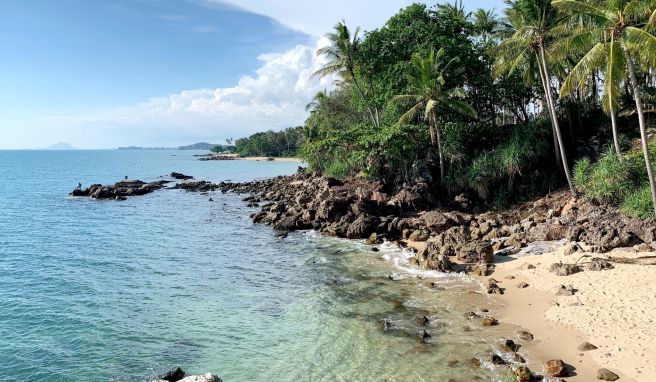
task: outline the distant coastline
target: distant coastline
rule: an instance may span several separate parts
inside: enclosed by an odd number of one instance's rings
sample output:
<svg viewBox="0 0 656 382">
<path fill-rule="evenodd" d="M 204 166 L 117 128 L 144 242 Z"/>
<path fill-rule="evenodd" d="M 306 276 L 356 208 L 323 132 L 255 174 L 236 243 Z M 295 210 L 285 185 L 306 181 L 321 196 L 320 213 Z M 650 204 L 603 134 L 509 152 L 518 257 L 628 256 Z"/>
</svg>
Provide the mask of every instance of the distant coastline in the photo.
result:
<svg viewBox="0 0 656 382">
<path fill-rule="evenodd" d="M 227 146 L 220 144 L 215 144 L 204 142 L 200 142 L 193 144 L 175 147 L 150 147 L 134 146 L 118 147 L 117 150 L 211 150 L 217 146 L 223 148 Z"/>
</svg>

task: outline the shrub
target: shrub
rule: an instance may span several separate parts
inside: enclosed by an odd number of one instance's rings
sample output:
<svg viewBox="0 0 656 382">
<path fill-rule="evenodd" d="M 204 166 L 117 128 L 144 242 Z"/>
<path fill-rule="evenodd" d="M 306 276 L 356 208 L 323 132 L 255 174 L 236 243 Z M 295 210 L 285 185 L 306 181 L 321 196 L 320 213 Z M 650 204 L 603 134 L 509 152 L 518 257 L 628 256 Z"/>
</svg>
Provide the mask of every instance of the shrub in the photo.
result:
<svg viewBox="0 0 656 382">
<path fill-rule="evenodd" d="M 584 160 L 580 161 L 575 168 L 575 184 L 584 192 L 586 197 L 604 203 L 616 203 L 620 202 L 637 188 L 640 183 L 638 167 L 634 161 L 626 159 L 621 161 L 612 150 L 608 150 L 601 156 L 596 164 L 592 165 L 588 161 Z"/>
<path fill-rule="evenodd" d="M 621 204 L 620 207 L 621 211 L 630 216 L 641 218 L 650 218 L 653 214 L 653 207 L 651 193 L 648 183 L 642 187 L 627 196 Z"/>
<path fill-rule="evenodd" d="M 586 186 L 590 179 L 590 175 L 593 171 L 593 167 L 591 162 L 589 158 L 585 157 L 575 163 L 573 170 L 573 181 L 576 187 L 580 191 L 585 191 Z"/>
<path fill-rule="evenodd" d="M 333 177 L 339 179 L 344 179 L 349 175 L 350 167 L 345 161 L 338 160 L 334 160 L 325 168 L 324 173 L 327 176 Z"/>
</svg>

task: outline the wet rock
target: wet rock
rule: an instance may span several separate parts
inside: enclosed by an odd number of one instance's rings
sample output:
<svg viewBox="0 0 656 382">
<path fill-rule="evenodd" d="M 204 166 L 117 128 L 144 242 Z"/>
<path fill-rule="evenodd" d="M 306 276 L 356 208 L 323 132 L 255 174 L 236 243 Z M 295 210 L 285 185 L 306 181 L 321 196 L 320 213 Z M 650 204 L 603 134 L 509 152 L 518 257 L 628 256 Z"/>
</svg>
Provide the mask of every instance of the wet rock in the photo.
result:
<svg viewBox="0 0 656 382">
<path fill-rule="evenodd" d="M 383 241 L 383 240 L 380 236 L 375 233 L 372 233 L 369 237 L 366 242 L 366 244 L 371 245 L 381 244 Z"/>
<path fill-rule="evenodd" d="M 499 356 L 500 355 L 495 354 L 493 354 L 491 358 L 491 363 L 495 365 L 503 365 L 507 363 Z"/>
<path fill-rule="evenodd" d="M 598 380 L 609 381 L 615 381 L 619 379 L 619 376 L 616 374 L 607 369 L 603 368 L 602 368 L 598 370 L 596 375 Z"/>
<path fill-rule="evenodd" d="M 481 265 L 477 265 L 477 266 L 473 268 L 472 273 L 473 275 L 478 276 L 488 276 L 490 272 L 489 268 L 487 265 L 483 264 Z"/>
<path fill-rule="evenodd" d="M 173 172 L 171 174 L 170 172 L 170 177 L 177 180 L 184 180 L 193 179 L 193 176 L 189 176 L 181 173 Z"/>
<path fill-rule="evenodd" d="M 508 352 L 515 352 L 519 349 L 519 345 L 517 344 L 512 340 L 508 339 L 498 345 L 498 346 L 501 351 Z"/>
<path fill-rule="evenodd" d="M 498 325 L 498 320 L 493 317 L 489 316 L 485 316 L 481 321 L 481 325 L 487 327 Z"/>
<path fill-rule="evenodd" d="M 449 272 L 453 270 L 453 265 L 448 256 L 441 253 L 436 243 L 428 241 L 424 248 L 415 255 L 411 261 L 416 266 L 423 269 L 436 270 L 443 272 Z"/>
<path fill-rule="evenodd" d="M 516 369 L 515 369 L 514 373 L 516 377 L 518 382 L 534 382 L 535 380 L 529 368 L 525 366 L 521 366 Z"/>
<path fill-rule="evenodd" d="M 576 348 L 580 351 L 589 351 L 598 349 L 598 347 L 588 342 L 583 342 Z"/>
<path fill-rule="evenodd" d="M 202 375 L 192 376 L 186 377 L 180 380 L 179 382 L 223 382 L 222 379 L 217 376 L 210 373 L 206 373 L 208 374 Z"/>
<path fill-rule="evenodd" d="M 157 377 L 160 380 L 171 382 L 176 382 L 184 378 L 185 372 L 179 367 L 177 367 L 173 369 L 168 371 L 168 372 Z"/>
<path fill-rule="evenodd" d="M 556 295 L 561 296 L 573 296 L 576 290 L 570 285 L 562 285 L 556 289 Z"/>
<path fill-rule="evenodd" d="M 534 339 L 534 338 L 533 334 L 527 331 L 518 331 L 517 333 L 519 338 L 523 340 L 530 341 Z"/>
<path fill-rule="evenodd" d="M 463 315 L 468 319 L 472 319 L 479 318 L 479 317 L 480 316 L 473 312 L 468 312 Z"/>
<path fill-rule="evenodd" d="M 574 264 L 555 263 L 550 266 L 549 271 L 559 276 L 567 276 L 581 271 L 580 267 Z"/>
<path fill-rule="evenodd" d="M 460 361 L 458 360 L 449 360 L 447 365 L 451 367 L 458 366 L 460 363 Z"/>
<path fill-rule="evenodd" d="M 554 360 L 550 360 L 546 362 L 546 372 L 548 376 L 555 377 L 565 377 L 569 376 L 569 372 L 564 362 L 558 358 Z"/>
<path fill-rule="evenodd" d="M 524 363 L 527 361 L 524 358 L 517 353 L 513 353 L 512 360 L 513 362 L 520 363 Z"/>
<path fill-rule="evenodd" d="M 284 216 L 273 224 L 273 228 L 278 231 L 287 232 L 296 230 L 298 228 L 297 223 L 300 217 L 296 216 Z"/>
<path fill-rule="evenodd" d="M 346 233 L 346 238 L 354 239 L 367 238 L 376 228 L 378 220 L 371 216 L 367 215 L 360 215 L 354 222 L 350 224 Z"/>
<path fill-rule="evenodd" d="M 477 358 L 470 358 L 465 361 L 470 367 L 477 368 L 481 366 L 481 363 L 479 359 Z"/>
<path fill-rule="evenodd" d="M 424 329 L 423 329 L 418 332 L 417 337 L 420 341 L 425 343 L 429 341 L 432 337 L 430 333 Z"/>
<path fill-rule="evenodd" d="M 522 289 L 529 287 L 529 284 L 525 282 L 521 282 L 516 285 L 517 288 Z"/>
</svg>

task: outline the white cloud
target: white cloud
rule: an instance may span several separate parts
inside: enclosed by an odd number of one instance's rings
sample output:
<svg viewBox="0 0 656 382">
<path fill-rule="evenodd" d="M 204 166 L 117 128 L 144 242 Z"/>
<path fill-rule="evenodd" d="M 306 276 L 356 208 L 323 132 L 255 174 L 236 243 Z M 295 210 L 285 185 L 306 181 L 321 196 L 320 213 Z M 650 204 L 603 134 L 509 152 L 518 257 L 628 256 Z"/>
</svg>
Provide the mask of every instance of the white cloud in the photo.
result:
<svg viewBox="0 0 656 382">
<path fill-rule="evenodd" d="M 257 58 L 263 63 L 252 75 L 243 76 L 234 87 L 188 90 L 167 96 L 153 98 L 135 106 L 121 107 L 73 117 L 69 116 L 56 118 L 61 123 L 70 123 L 87 126 L 101 126 L 113 135 L 131 130 L 139 130 L 141 135 L 150 142 L 134 142 L 134 144 L 156 144 L 152 140 L 160 136 L 178 135 L 201 139 L 239 137 L 268 129 L 277 129 L 301 124 L 306 117 L 305 106 L 317 92 L 333 86 L 334 78 L 315 79 L 312 74 L 325 63 L 325 58 L 316 56 L 316 50 L 328 42 L 322 37 L 315 46 L 297 46 L 287 52 L 263 54 Z M 133 140 L 135 135 L 127 135 Z"/>
</svg>

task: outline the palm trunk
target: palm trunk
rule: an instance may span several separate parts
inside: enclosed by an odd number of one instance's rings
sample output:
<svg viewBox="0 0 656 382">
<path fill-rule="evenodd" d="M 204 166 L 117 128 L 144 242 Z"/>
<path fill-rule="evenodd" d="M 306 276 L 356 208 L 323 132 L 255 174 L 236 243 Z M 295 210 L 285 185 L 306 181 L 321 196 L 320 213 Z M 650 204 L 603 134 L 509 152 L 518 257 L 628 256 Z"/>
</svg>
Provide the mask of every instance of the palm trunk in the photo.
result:
<svg viewBox="0 0 656 382">
<path fill-rule="evenodd" d="M 612 104 L 612 100 L 609 99 L 610 105 L 609 104 L 610 111 L 611 123 L 613 139 L 614 144 L 617 157 L 621 160 L 621 155 L 620 146 L 617 128 L 616 117 L 616 113 Z"/>
<path fill-rule="evenodd" d="M 552 96 L 549 90 L 547 94 L 551 116 L 553 121 L 554 127 L 556 134 L 562 162 L 568 184 L 572 195 L 576 197 L 576 192 L 572 180 L 569 167 L 568 165 L 562 137 L 559 126 L 556 112 Z M 542 64 L 542 68 L 545 80 L 548 81 L 550 77 L 549 74 L 544 53 L 544 47 L 540 44 L 540 56 Z M 549 82 L 545 82 L 545 89 L 550 90 Z"/>
<path fill-rule="evenodd" d="M 638 115 L 641 138 L 641 144 L 649 181 L 654 213 L 656 216 L 656 182 L 654 178 L 653 169 L 649 153 L 644 116 L 637 78 L 636 78 L 634 66 L 631 55 L 629 50 L 625 47 L 625 52 L 630 81 L 632 86 Z"/>
<path fill-rule="evenodd" d="M 550 116 L 550 120 L 552 128 L 552 134 L 554 150 L 557 166 L 562 169 L 562 162 L 558 142 L 556 130 L 556 126 L 553 119 L 550 114 L 551 107 L 550 98 L 546 94 L 551 94 L 550 85 L 549 87 L 548 82 L 545 77 L 540 64 L 538 61 L 538 65 L 540 68 L 540 72 L 541 80 L 543 87 L 544 94 L 546 107 Z M 539 61 L 539 55 L 537 55 Z"/>
<path fill-rule="evenodd" d="M 442 183 L 444 176 L 445 171 L 444 168 L 444 162 L 442 144 L 441 139 L 441 135 L 437 125 L 437 121 L 434 110 L 432 113 L 431 111 L 432 122 L 433 128 L 432 135 L 434 134 L 437 145 L 438 151 L 439 162 L 440 170 L 440 183 Z"/>
</svg>

